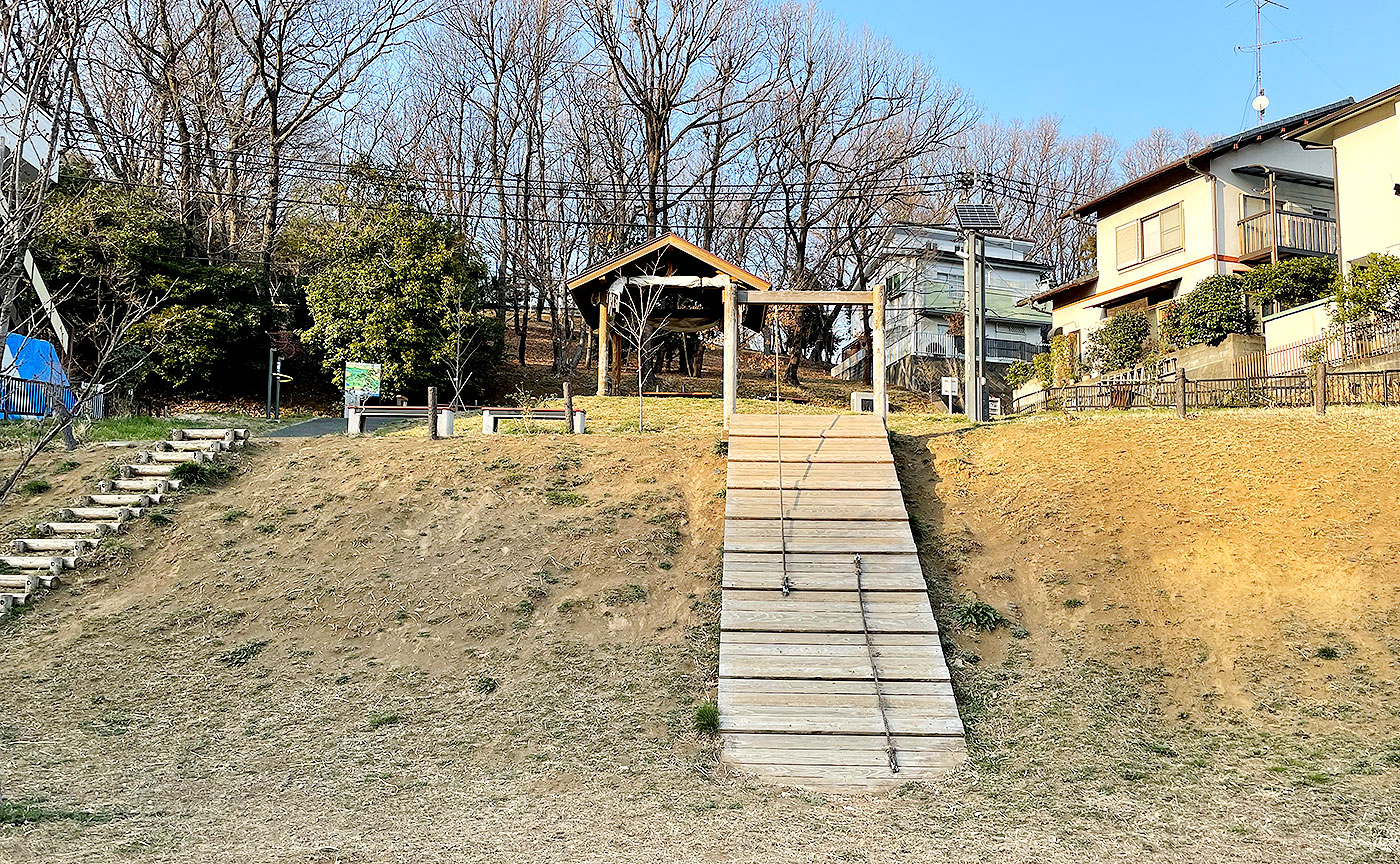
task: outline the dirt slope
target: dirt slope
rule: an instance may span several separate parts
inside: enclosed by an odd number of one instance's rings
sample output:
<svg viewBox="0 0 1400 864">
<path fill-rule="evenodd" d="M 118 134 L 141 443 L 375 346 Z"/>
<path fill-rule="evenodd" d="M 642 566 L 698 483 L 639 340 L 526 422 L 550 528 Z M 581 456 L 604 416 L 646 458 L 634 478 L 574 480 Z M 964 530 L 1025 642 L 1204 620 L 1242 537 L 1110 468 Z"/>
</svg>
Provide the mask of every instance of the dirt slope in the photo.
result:
<svg viewBox="0 0 1400 864">
<path fill-rule="evenodd" d="M 1177 426 L 1169 418 L 1057 419 L 899 439 L 896 449 L 941 615 L 974 592 L 1014 620 L 991 634 L 953 633 L 950 645 L 974 758 L 966 773 L 878 798 L 825 797 L 747 784 L 716 761 L 712 741 L 692 729 L 695 705 L 712 699 L 724 469 L 710 433 L 479 436 L 434 444 L 408 437 L 261 442 L 229 486 L 181 501 L 172 527 L 138 529 L 125 562 L 92 573 L 0 627 L 0 663 L 11 685 L 0 691 L 0 792 L 23 805 L 0 804 L 0 861 L 322 862 L 985 861 L 1393 861 L 1400 748 L 1394 692 L 1395 508 L 1392 461 L 1400 417 L 1340 415 L 1294 427 L 1232 413 Z M 1163 473 L 1183 465 L 1222 498 L 1179 491 Z M 1321 534 L 1275 513 L 1328 513 Z M 1307 577 L 1276 579 L 1280 560 Z"/>
</svg>

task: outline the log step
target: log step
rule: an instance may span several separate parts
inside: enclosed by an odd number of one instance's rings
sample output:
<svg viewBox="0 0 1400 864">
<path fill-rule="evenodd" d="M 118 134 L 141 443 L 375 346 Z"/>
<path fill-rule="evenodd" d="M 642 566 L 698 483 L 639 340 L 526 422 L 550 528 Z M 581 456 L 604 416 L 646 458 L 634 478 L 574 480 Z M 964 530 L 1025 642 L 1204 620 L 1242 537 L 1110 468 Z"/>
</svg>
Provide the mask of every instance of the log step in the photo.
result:
<svg viewBox="0 0 1400 864">
<path fill-rule="evenodd" d="M 175 479 L 147 478 L 125 478 L 116 480 L 107 480 L 99 483 L 99 489 L 105 493 L 117 491 L 133 491 L 150 492 L 159 494 L 168 491 L 177 491 L 180 487 L 180 481 Z"/>
<path fill-rule="evenodd" d="M 28 595 L 39 588 L 39 581 L 37 573 L 33 571 L 21 573 L 0 573 L 0 590 L 21 593 Z"/>
<path fill-rule="evenodd" d="M 227 447 L 223 440 L 195 439 L 191 440 L 162 441 L 157 443 L 156 449 L 160 451 L 175 451 L 216 453 L 224 451 Z"/>
<path fill-rule="evenodd" d="M 168 463 L 173 464 L 187 462 L 203 462 L 210 461 L 211 457 L 209 453 L 201 451 L 147 451 L 145 454 L 146 460 L 137 459 L 146 463 Z"/>
<path fill-rule="evenodd" d="M 50 538 L 24 538 L 11 541 L 10 548 L 19 555 L 41 552 L 57 552 L 66 553 L 71 556 L 78 556 L 97 548 L 97 543 L 92 540 L 80 538 Z M 76 563 L 76 557 L 70 558 Z"/>
<path fill-rule="evenodd" d="M 171 434 L 172 440 L 228 440 L 239 441 L 248 439 L 248 432 L 247 428 L 235 429 L 204 429 L 186 429 L 174 430 Z"/>
<path fill-rule="evenodd" d="M 75 535 L 85 537 L 101 537 L 111 533 L 120 533 L 123 527 L 123 523 L 117 522 L 50 522 L 37 525 L 38 533 L 45 535 Z"/>
<path fill-rule="evenodd" d="M 88 521 L 112 521 L 121 522 L 138 515 L 132 512 L 132 508 L 124 507 L 73 507 L 61 509 L 59 516 L 60 520 L 65 522 Z"/>
<path fill-rule="evenodd" d="M 130 493 L 128 494 L 99 494 L 82 496 L 80 506 L 88 507 L 99 506 L 124 506 L 136 508 L 143 508 L 161 503 L 162 496 L 158 493 L 148 494 Z"/>
<path fill-rule="evenodd" d="M 176 466 L 171 464 L 135 464 L 122 466 L 123 479 L 152 478 L 168 478 Z"/>
<path fill-rule="evenodd" d="M 76 562 L 75 558 L 66 558 L 59 556 L 0 556 L 0 565 L 17 570 L 42 570 L 47 571 L 54 570 L 59 571 L 73 567 L 68 561 Z"/>
<path fill-rule="evenodd" d="M 13 606 L 20 606 L 27 605 L 33 592 L 0 592 L 0 605 L 7 609 Z"/>
</svg>

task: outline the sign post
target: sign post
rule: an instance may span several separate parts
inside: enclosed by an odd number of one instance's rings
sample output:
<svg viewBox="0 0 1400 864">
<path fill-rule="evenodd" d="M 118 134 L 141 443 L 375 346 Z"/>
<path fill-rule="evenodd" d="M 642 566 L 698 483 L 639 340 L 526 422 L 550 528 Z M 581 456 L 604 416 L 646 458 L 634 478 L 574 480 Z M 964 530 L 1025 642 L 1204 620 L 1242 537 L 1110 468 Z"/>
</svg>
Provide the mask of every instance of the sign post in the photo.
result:
<svg viewBox="0 0 1400 864">
<path fill-rule="evenodd" d="M 350 408 L 362 405 L 367 398 L 381 396 L 382 368 L 381 364 L 369 363 L 347 362 L 345 366 L 345 402 L 346 416 L 348 417 Z"/>
<path fill-rule="evenodd" d="M 947 398 L 948 412 L 953 413 L 952 403 L 953 397 L 958 396 L 958 378 L 954 376 L 943 376 L 941 380 L 941 392 L 943 396 Z"/>
</svg>

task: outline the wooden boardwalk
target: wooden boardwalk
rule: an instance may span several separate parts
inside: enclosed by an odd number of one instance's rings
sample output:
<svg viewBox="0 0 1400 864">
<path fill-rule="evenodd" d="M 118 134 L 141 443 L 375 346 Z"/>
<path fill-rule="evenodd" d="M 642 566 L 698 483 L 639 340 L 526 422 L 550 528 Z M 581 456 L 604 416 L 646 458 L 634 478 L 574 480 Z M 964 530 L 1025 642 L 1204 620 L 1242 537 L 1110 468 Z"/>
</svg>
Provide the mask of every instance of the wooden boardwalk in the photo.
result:
<svg viewBox="0 0 1400 864">
<path fill-rule="evenodd" d="M 963 732 L 883 425 L 874 415 L 805 416 L 739 415 L 731 416 L 723 570 L 719 686 L 720 721 L 725 759 L 740 769 L 772 781 L 819 789 L 879 788 L 930 777 L 956 767 L 965 757 Z M 900 770 L 890 768 L 891 747 Z"/>
</svg>

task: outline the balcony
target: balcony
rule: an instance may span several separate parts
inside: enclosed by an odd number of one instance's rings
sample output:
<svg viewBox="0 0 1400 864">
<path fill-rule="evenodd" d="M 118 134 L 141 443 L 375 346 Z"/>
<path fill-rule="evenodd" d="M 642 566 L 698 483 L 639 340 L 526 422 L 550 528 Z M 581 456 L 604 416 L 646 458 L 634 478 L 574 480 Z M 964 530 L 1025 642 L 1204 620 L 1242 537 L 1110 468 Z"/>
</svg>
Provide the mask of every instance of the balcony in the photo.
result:
<svg viewBox="0 0 1400 864">
<path fill-rule="evenodd" d="M 1283 211 L 1267 211 L 1244 218 L 1239 223 L 1241 238 L 1241 262 L 1253 264 L 1264 263 L 1277 258 L 1334 256 L 1337 251 L 1337 226 L 1334 218 Z"/>
</svg>

